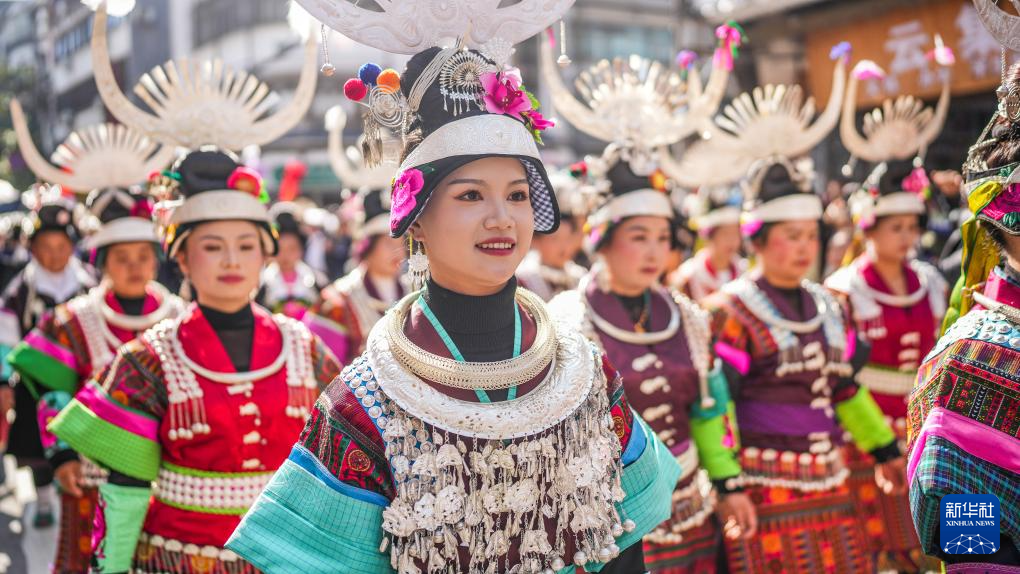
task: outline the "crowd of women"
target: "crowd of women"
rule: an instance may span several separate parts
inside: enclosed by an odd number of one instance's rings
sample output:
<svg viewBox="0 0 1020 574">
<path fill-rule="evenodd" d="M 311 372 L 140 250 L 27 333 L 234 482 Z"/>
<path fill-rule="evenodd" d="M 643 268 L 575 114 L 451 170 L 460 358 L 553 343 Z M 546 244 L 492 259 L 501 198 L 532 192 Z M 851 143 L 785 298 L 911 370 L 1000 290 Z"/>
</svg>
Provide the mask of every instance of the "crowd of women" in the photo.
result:
<svg viewBox="0 0 1020 574">
<path fill-rule="evenodd" d="M 412 2 L 406 10 L 369 10 L 344 1 L 298 0 L 323 25 L 375 48 L 411 56 L 403 72 L 367 64 L 342 89 L 362 113 L 362 146 L 344 151 L 340 136 L 347 117 L 339 107 L 328 115 L 332 167 L 351 188 L 339 212 L 348 241 L 312 224 L 325 213 L 300 202 L 269 200 L 262 176 L 234 154 L 287 131 L 306 111 L 314 92 L 315 34 L 295 97 L 267 122 L 250 82 L 208 69 L 143 112 L 107 81 L 105 6 L 95 13 L 93 56 L 104 103 L 122 125 L 94 126 L 67 140 L 56 167 L 35 150 L 17 101 L 11 109 L 23 155 L 43 184 L 24 195 L 31 208 L 18 244 L 32 256 L 4 287 L 0 334 L 5 359 L 0 404 L 10 425 L 7 452 L 32 469 L 39 496 L 36 527 L 60 520 L 52 572 L 285 573 L 603 573 L 1020 571 L 1020 380 L 1016 366 L 1020 357 L 1020 67 L 1004 70 L 998 108 L 960 171 L 929 177 L 923 155 L 947 117 L 948 84 L 934 109 L 906 99 L 888 102 L 861 134 L 857 127 L 856 86 L 880 72 L 842 43 L 832 48 L 833 90 L 818 117 L 797 86 L 761 86 L 721 106 L 742 32 L 736 24 L 721 25 L 711 67 L 681 53 L 676 69 L 632 56 L 581 73 L 576 94 L 562 79 L 567 40 L 552 27 L 573 2 L 467 3 Z M 542 132 L 554 126 L 511 63 L 514 45 L 541 33 L 541 80 L 559 120 L 605 143 L 604 152 L 557 171 L 542 163 Z M 997 553 L 960 556 L 939 546 L 940 499 L 954 493 L 996 494 L 1002 507 Z M 841 211 L 823 206 L 808 157 L 835 127 L 863 171 L 845 198 L 847 229 L 830 233 Z M 952 240 L 962 265 L 944 275 L 923 236 L 961 189 L 970 215 Z M 312 261 L 310 235 L 350 246 L 346 273 L 331 282 Z M 985 5 L 980 12 L 1004 47 L 1015 45 L 1005 13 Z M 203 94 L 202 114 L 171 115 L 186 88 Z M 951 67 L 953 52 L 938 46 L 932 57 Z M 335 75 L 326 53 L 323 76 Z"/>
</svg>

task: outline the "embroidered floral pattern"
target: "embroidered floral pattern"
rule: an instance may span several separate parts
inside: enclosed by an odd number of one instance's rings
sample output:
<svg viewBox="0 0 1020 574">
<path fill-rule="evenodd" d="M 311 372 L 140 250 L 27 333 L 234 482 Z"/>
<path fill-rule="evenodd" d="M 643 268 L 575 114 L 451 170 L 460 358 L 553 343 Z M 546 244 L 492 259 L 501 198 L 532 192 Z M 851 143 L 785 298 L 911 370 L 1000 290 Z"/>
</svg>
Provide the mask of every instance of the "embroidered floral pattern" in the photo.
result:
<svg viewBox="0 0 1020 574">
<path fill-rule="evenodd" d="M 480 80 L 484 91 L 483 98 L 486 109 L 489 113 L 507 115 L 521 119 L 524 112 L 533 109 L 531 100 L 522 88 L 519 70 L 511 68 L 498 73 L 488 72 L 480 74 Z"/>
<path fill-rule="evenodd" d="M 106 530 L 105 512 L 106 508 L 105 500 L 101 496 L 98 500 L 94 517 L 92 536 L 91 540 L 92 550 L 97 559 L 103 559 L 105 556 L 104 546 Z"/>
<path fill-rule="evenodd" d="M 1011 184 L 985 207 L 981 212 L 982 215 L 996 221 L 1001 221 L 1004 225 L 1013 226 L 1020 222 L 1020 191 L 1020 185 L 1016 184 Z"/>
</svg>

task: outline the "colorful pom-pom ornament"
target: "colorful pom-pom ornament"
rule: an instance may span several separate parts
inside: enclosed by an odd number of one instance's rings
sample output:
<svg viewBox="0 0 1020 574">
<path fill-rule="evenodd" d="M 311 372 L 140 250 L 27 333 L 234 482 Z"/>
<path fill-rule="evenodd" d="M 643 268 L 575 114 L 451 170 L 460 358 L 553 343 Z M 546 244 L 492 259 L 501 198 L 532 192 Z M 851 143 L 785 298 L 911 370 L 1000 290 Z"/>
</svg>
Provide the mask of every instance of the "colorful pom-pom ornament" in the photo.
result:
<svg viewBox="0 0 1020 574">
<path fill-rule="evenodd" d="M 260 197 L 262 190 L 262 179 L 259 173 L 253 169 L 245 166 L 240 166 L 232 172 L 227 181 L 227 187 L 231 189 L 248 193 L 256 197 Z"/>
<path fill-rule="evenodd" d="M 358 74 L 358 78 L 367 85 L 375 85 L 378 77 L 383 70 L 377 64 L 371 63 L 366 63 L 360 67 Z"/>
<path fill-rule="evenodd" d="M 649 176 L 649 182 L 652 188 L 657 191 L 663 192 L 667 190 L 667 178 L 665 174 L 661 169 L 658 169 Z"/>
<path fill-rule="evenodd" d="M 680 50 L 675 59 L 675 62 L 678 67 L 683 70 L 687 70 L 693 66 L 697 58 L 697 54 L 690 50 Z"/>
<path fill-rule="evenodd" d="M 389 94 L 396 93 L 400 88 L 400 75 L 395 69 L 385 69 L 377 76 L 377 84 L 382 91 Z"/>
<path fill-rule="evenodd" d="M 343 92 L 347 98 L 353 101 L 361 101 L 367 94 L 368 89 L 365 83 L 361 79 L 355 78 L 351 78 L 346 81 L 343 87 Z"/>
<path fill-rule="evenodd" d="M 844 58 L 849 59 L 852 52 L 852 46 L 850 42 L 846 41 L 841 41 L 832 47 L 829 55 L 830 59 L 835 61 L 840 58 Z"/>
</svg>

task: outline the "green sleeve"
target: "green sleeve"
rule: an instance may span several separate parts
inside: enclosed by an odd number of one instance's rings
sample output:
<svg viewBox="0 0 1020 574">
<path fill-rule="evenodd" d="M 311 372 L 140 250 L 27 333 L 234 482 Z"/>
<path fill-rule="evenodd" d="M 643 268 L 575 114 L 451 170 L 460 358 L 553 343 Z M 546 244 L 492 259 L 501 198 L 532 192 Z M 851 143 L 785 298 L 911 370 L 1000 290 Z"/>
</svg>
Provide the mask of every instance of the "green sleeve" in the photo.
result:
<svg viewBox="0 0 1020 574">
<path fill-rule="evenodd" d="M 149 505 L 151 489 L 135 486 L 125 486 L 109 483 L 99 486 L 99 499 L 93 539 L 97 541 L 94 550 L 94 559 L 97 565 L 95 572 L 126 572 L 130 571 L 138 540 Z"/>
<path fill-rule="evenodd" d="M 730 425 L 736 418 L 727 415 L 733 407 L 729 394 L 727 381 L 720 368 L 716 368 L 709 376 L 709 393 L 714 400 L 713 404 L 708 408 L 697 402 L 692 409 L 690 424 L 690 432 L 698 453 L 700 464 L 708 473 L 712 481 L 740 475 L 741 468 L 736 458 L 734 449 L 735 443 L 733 430 Z"/>
<path fill-rule="evenodd" d="M 851 434 L 854 442 L 861 451 L 868 452 L 886 446 L 895 441 L 895 434 L 885 419 L 884 415 L 866 387 L 860 387 L 855 395 L 851 398 L 835 405 L 836 414 L 843 428 Z"/>
</svg>

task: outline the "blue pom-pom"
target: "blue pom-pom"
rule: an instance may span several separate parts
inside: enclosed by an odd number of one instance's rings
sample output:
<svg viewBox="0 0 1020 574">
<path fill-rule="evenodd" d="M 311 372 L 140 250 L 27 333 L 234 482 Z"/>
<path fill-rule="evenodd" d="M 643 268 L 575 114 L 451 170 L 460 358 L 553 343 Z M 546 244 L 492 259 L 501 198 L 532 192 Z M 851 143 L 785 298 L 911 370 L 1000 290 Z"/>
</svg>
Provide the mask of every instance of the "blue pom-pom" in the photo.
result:
<svg viewBox="0 0 1020 574">
<path fill-rule="evenodd" d="M 850 43 L 846 41 L 843 41 L 833 46 L 830 52 L 830 59 L 836 60 L 842 57 L 849 59 L 852 48 Z"/>
<path fill-rule="evenodd" d="M 360 67 L 358 74 L 359 79 L 366 84 L 376 86 L 377 78 L 382 70 L 377 64 L 371 63 L 366 63 Z"/>
</svg>

